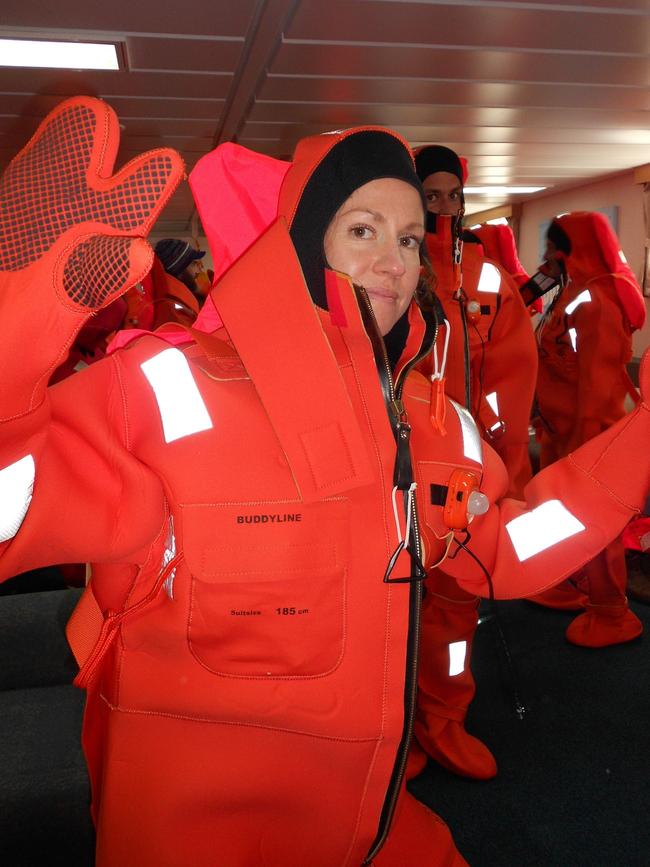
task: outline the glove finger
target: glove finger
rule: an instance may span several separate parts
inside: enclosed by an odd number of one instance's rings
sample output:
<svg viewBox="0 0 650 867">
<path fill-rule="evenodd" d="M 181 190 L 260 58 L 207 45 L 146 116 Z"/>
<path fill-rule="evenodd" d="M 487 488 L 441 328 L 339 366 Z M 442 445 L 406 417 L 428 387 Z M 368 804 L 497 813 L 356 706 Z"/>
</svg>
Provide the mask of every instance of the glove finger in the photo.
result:
<svg viewBox="0 0 650 867">
<path fill-rule="evenodd" d="M 46 117 L 31 140 L 10 164 L 0 181 L 0 270 L 13 271 L 20 270 L 41 258 L 67 230 L 84 223 L 92 223 L 98 230 L 136 235 L 145 233 L 151 226 L 182 177 L 184 169 L 180 156 L 170 149 L 151 152 L 135 159 L 114 178 L 110 177 L 119 142 L 119 125 L 114 111 L 100 100 L 89 97 L 76 97 L 64 102 Z"/>
<path fill-rule="evenodd" d="M 147 152 L 131 160 L 115 175 L 108 179 L 96 179 L 96 189 L 102 198 L 94 216 L 88 216 L 121 233 L 139 235 L 147 235 L 158 216 L 184 176 L 184 163 L 177 152 L 167 147 Z"/>
<path fill-rule="evenodd" d="M 153 260 L 153 252 L 147 241 L 125 237 L 98 235 L 84 236 L 62 254 L 57 264 L 55 283 L 65 306 L 74 310 L 96 311 L 107 306 L 142 279 L 150 271 Z"/>
</svg>

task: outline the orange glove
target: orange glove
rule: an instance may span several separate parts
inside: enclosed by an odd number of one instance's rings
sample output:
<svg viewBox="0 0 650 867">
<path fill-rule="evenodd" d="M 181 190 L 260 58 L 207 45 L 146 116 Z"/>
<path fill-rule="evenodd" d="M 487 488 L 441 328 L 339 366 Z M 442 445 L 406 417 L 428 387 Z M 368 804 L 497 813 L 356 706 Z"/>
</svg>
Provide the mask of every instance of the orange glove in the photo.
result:
<svg viewBox="0 0 650 867">
<path fill-rule="evenodd" d="M 116 299 L 145 275 L 151 266 L 153 252 L 143 239 L 183 176 L 184 168 L 180 155 L 169 149 L 157 149 L 134 159 L 114 176 L 112 171 L 119 143 L 119 127 L 116 115 L 106 103 L 90 97 L 77 97 L 64 101 L 45 118 L 28 144 L 12 161 L 0 181 L 0 321 L 4 330 L 0 348 L 0 367 L 11 372 L 0 393 L 0 421 L 19 417 L 41 404 L 50 375 L 66 355 L 79 329 L 90 316 Z"/>
</svg>

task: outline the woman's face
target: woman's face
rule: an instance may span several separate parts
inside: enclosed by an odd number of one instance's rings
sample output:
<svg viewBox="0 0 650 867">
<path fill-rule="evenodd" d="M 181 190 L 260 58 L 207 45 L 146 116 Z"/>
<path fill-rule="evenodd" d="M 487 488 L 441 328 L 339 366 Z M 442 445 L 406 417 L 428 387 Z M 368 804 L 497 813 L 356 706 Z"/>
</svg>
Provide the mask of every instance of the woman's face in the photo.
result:
<svg viewBox="0 0 650 867">
<path fill-rule="evenodd" d="M 369 182 L 356 190 L 341 206 L 334 216 L 325 234 L 324 249 L 326 260 L 330 268 L 347 274 L 353 282 L 364 287 L 367 292 L 382 335 L 386 335 L 407 309 L 415 291 L 420 275 L 420 246 L 424 237 L 424 219 L 421 199 L 416 189 L 404 181 L 391 178 L 384 178 Z"/>
</svg>

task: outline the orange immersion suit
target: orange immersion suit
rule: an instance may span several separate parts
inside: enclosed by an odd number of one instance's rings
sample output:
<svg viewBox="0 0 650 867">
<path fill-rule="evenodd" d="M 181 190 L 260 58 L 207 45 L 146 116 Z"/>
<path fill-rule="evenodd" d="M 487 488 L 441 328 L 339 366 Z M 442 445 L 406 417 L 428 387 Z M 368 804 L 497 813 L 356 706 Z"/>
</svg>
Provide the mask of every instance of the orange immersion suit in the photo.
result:
<svg viewBox="0 0 650 867">
<path fill-rule="evenodd" d="M 81 96 L 56 108 L 4 176 L 0 190 L 11 230 L 0 232 L 0 306 L 7 337 L 0 345 L 2 369 L 15 371 L 0 395 L 0 486 L 7 504 L 0 523 L 1 577 L 50 562 L 97 561 L 112 565 L 84 596 L 70 629 L 88 696 L 83 737 L 92 783 L 98 867 L 262 867 L 361 867 L 460 867 L 463 863 L 444 824 L 404 791 L 403 774 L 414 714 L 421 581 L 418 560 L 430 569 L 466 532 L 450 528 L 444 500 L 458 519 L 459 499 L 448 494 L 461 470 L 491 503 L 487 513 L 473 519 L 469 546 L 491 575 L 496 596 L 507 597 L 540 591 L 577 568 L 623 527 L 645 499 L 650 482 L 650 463 L 640 448 L 650 434 L 650 410 L 645 402 L 627 419 L 530 482 L 525 503 L 503 498 L 508 482 L 502 464 L 460 407 L 447 402 L 446 436 L 432 434 L 429 381 L 410 368 L 436 334 L 414 303 L 409 312 L 409 335 L 387 400 L 378 334 L 366 331 L 367 300 L 344 276 L 328 273 L 328 311 L 314 307 L 288 231 L 297 199 L 311 173 L 353 130 L 303 141 L 283 185 L 278 218 L 224 276 L 212 293 L 230 340 L 197 331 L 147 335 L 49 390 L 45 374 L 90 312 L 142 278 L 152 261 L 142 239 L 181 176 L 182 166 L 172 151 L 156 151 L 109 178 L 117 144 L 117 119 L 102 102 Z M 61 224 L 55 202 L 40 208 L 42 221 L 22 247 L 15 238 L 23 203 L 39 193 L 30 187 L 32 160 L 38 160 L 40 173 L 83 194 L 76 223 Z M 417 480 L 406 550 L 394 558 L 393 583 L 382 580 L 407 522 L 404 510 L 414 491 L 392 498 L 396 452 Z M 488 593 L 484 572 L 464 550 L 442 566 L 472 593 Z M 40 349 L 25 361 L 15 342 L 28 339 Z M 23 294 L 34 301 L 29 317 L 14 299 Z M 66 157 L 66 171 L 42 153 Z M 125 184 L 132 195 L 112 197 Z"/>
<path fill-rule="evenodd" d="M 128 291 L 125 296 L 128 308 L 125 320 L 125 327 L 153 330 L 165 323 L 172 322 L 190 326 L 195 320 L 199 312 L 199 303 L 191 291 L 177 278 L 166 272 L 159 258 L 154 256 L 151 270 L 142 281 Z"/>
<path fill-rule="evenodd" d="M 520 261 L 518 256 L 514 234 L 509 225 L 503 224 L 491 224 L 487 223 L 470 230 L 479 240 L 487 258 L 499 263 L 510 276 L 520 289 L 530 278 Z M 543 312 L 543 306 L 541 298 L 537 298 L 529 307 L 530 315 Z"/>
<path fill-rule="evenodd" d="M 513 279 L 518 287 L 528 281 L 529 277 L 518 257 L 513 231 L 508 224 L 482 224 L 476 228 L 472 228 L 471 232 L 478 237 L 486 257 L 499 263 Z"/>
<path fill-rule="evenodd" d="M 514 283 L 499 265 L 484 257 L 479 244 L 464 243 L 461 263 L 454 263 L 452 230 L 454 217 L 438 215 L 435 220 L 436 233 L 427 232 L 427 248 L 438 280 L 436 290 L 451 326 L 445 378 L 447 395 L 462 404 L 466 402 L 465 326 L 468 333 L 470 406 L 483 435 L 500 454 L 509 472 L 508 494 L 522 499 L 524 487 L 532 475 L 528 450 L 528 427 L 537 367 L 536 348 L 530 320 Z M 470 666 L 472 643 L 478 620 L 478 598 L 468 593 L 440 569 L 428 582 L 423 614 L 423 634 L 417 738 L 428 754 L 455 773 L 485 780 L 495 775 L 497 768 L 491 753 L 477 740 L 461 728 L 476 689 Z M 433 366 L 429 356 L 423 369 L 430 374 Z M 457 297 L 461 285 L 464 295 L 462 306 Z"/>
<path fill-rule="evenodd" d="M 645 316 L 645 306 L 640 289 L 620 250 L 617 238 L 603 214 L 589 212 L 574 212 L 554 220 L 570 241 L 570 253 L 557 255 L 564 263 L 568 280 L 538 325 L 539 363 L 537 398 L 539 413 L 540 464 L 544 468 L 624 417 L 626 397 L 638 398 L 625 367 L 632 357 L 632 331 L 642 326 Z M 622 541 L 617 539 L 586 567 L 578 591 L 569 586 L 556 588 L 549 596 L 549 604 L 580 608 L 585 603 L 587 610 L 569 625 L 566 637 L 574 643 L 586 646 L 604 646 L 636 638 L 642 631 L 641 621 L 628 609 L 625 592 L 627 575 Z"/>
<path fill-rule="evenodd" d="M 427 247 L 438 281 L 437 292 L 451 326 L 446 391 L 456 401 L 465 404 L 465 367 L 463 354 L 464 334 L 462 314 L 466 317 L 469 342 L 469 366 L 470 410 L 484 436 L 491 443 L 506 465 L 510 477 L 509 496 L 520 497 L 532 474 L 528 452 L 530 411 L 533 399 L 537 370 L 537 351 L 529 316 L 513 280 L 500 264 L 486 257 L 480 244 L 463 243 L 460 270 L 454 267 L 451 255 L 451 217 L 437 216 L 439 232 L 427 234 Z M 465 297 L 462 311 L 456 293 L 460 282 Z"/>
</svg>

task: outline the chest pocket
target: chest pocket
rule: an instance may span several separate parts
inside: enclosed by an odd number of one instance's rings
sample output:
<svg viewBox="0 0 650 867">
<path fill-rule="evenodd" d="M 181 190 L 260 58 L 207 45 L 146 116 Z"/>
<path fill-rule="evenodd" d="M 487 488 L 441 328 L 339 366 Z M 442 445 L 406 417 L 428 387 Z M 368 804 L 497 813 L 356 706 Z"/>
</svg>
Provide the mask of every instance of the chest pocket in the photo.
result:
<svg viewBox="0 0 650 867">
<path fill-rule="evenodd" d="M 305 678 L 326 675 L 340 664 L 344 651 L 346 615 L 346 583 L 349 546 L 348 505 L 344 499 L 311 504 L 270 502 L 242 505 L 183 506 L 183 531 L 185 558 L 191 573 L 191 594 L 187 640 L 196 659 L 215 674 L 249 678 Z"/>
</svg>

